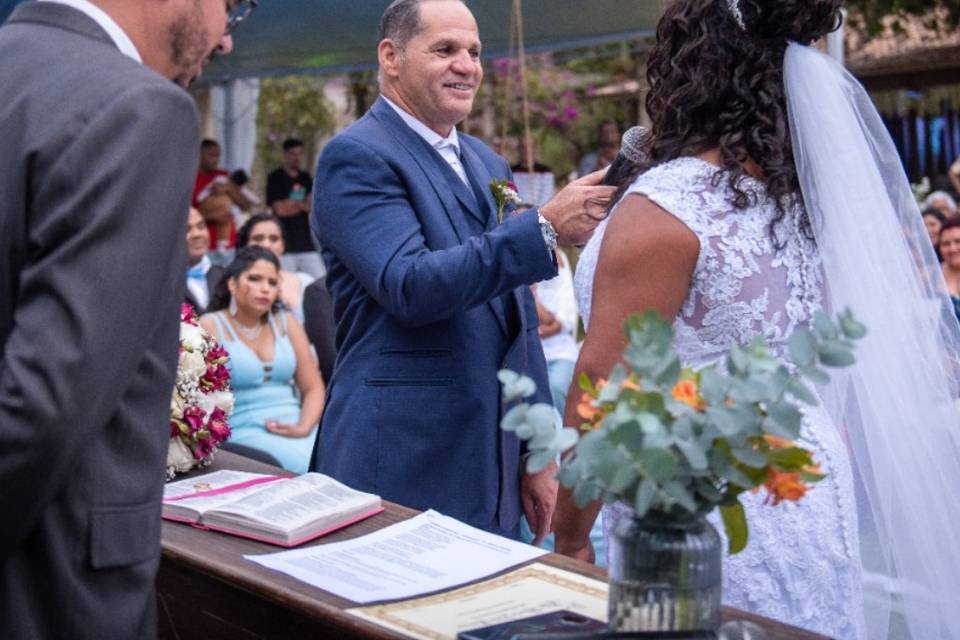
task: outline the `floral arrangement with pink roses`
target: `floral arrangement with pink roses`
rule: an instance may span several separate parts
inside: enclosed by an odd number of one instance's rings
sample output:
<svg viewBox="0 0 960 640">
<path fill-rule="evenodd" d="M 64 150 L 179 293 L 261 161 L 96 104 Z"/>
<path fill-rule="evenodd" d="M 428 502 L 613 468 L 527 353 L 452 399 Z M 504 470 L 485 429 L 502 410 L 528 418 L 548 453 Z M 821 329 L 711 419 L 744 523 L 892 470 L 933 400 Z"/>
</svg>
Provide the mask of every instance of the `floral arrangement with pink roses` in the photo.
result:
<svg viewBox="0 0 960 640">
<path fill-rule="evenodd" d="M 199 324 L 194 310 L 190 304 L 183 304 L 181 310 L 179 358 L 175 385 L 171 401 L 170 436 L 167 459 L 167 480 L 194 467 L 208 466 L 212 462 L 214 452 L 232 433 L 227 419 L 233 410 L 234 398 L 230 388 L 230 372 L 226 365 L 229 356 L 225 349 Z"/>
</svg>

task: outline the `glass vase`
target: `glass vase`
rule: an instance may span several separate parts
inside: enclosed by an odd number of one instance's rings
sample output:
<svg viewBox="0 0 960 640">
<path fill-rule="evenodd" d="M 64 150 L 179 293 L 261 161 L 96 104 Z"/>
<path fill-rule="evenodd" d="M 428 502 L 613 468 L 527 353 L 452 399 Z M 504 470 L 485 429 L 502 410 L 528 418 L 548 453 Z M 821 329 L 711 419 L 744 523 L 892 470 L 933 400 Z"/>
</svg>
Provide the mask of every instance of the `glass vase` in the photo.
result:
<svg viewBox="0 0 960 640">
<path fill-rule="evenodd" d="M 686 522 L 678 522 L 650 517 L 644 519 L 623 515 L 614 529 L 609 554 L 609 625 L 611 630 L 625 632 L 648 631 L 687 631 L 692 632 L 717 631 L 721 620 L 721 585 L 722 541 L 714 527 L 703 517 Z"/>
</svg>

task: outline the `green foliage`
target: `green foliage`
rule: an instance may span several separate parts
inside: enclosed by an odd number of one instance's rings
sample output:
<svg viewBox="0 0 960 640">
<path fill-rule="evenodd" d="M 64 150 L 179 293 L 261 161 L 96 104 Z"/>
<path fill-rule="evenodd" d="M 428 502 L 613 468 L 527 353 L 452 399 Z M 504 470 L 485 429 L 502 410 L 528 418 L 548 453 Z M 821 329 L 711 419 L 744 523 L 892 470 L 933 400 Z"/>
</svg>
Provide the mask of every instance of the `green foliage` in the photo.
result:
<svg viewBox="0 0 960 640">
<path fill-rule="evenodd" d="M 556 432 L 550 405 L 524 403 L 537 390 L 533 380 L 506 370 L 499 372 L 504 403 L 513 405 L 500 424 L 529 444 L 528 471 L 538 471 L 573 446 L 573 451 L 560 466 L 557 479 L 572 491 L 580 507 L 593 500 L 621 501 L 633 507 L 639 517 L 680 522 L 698 518 L 719 507 L 733 554 L 747 545 L 747 522 L 739 497 L 744 492 L 766 484 L 770 501 L 799 499 L 806 487 L 799 482 L 815 482 L 823 478 L 810 452 L 794 443 L 799 438 L 803 416 L 798 404 L 814 404 L 817 398 L 802 381 L 824 379 L 825 369 L 852 365 L 854 341 L 865 336 L 866 329 L 847 310 L 834 321 L 821 311 L 810 327 L 797 329 L 787 343 L 794 369 L 770 354 L 761 340 L 732 348 L 724 361 L 696 371 L 682 368 L 672 345 L 672 327 L 652 312 L 629 317 L 624 326 L 628 341 L 623 364 L 615 367 L 606 383 L 595 385 L 583 375 L 579 383 L 592 401 L 580 411 L 588 422 L 580 439 L 571 427 Z"/>
<path fill-rule="evenodd" d="M 312 76 L 301 75 L 277 78 L 265 78 L 261 80 L 257 120 L 258 139 L 257 144 L 257 156 L 268 171 L 282 163 L 281 144 L 285 138 L 294 137 L 303 140 L 310 158 L 315 142 L 319 137 L 332 132 L 335 126 L 335 119 L 332 107 L 324 95 L 322 79 Z"/>
<path fill-rule="evenodd" d="M 864 30 L 870 35 L 876 35 L 883 30 L 883 21 L 887 16 L 908 17 L 920 17 L 931 25 L 946 29 L 953 29 L 960 26 L 960 4 L 954 0 L 847 0 L 844 5 L 849 11 L 854 25 Z M 892 27 L 896 30 L 900 28 L 899 20 L 895 20 Z M 942 14 L 942 18 L 938 18 L 937 13 Z"/>
<path fill-rule="evenodd" d="M 634 67 L 632 59 L 619 58 L 621 64 L 611 64 L 609 57 L 589 70 L 574 61 L 557 65 L 551 55 L 527 57 L 526 89 L 529 101 L 531 130 L 537 150 L 537 160 L 551 167 L 555 175 L 561 179 L 575 169 L 580 157 L 594 150 L 597 127 L 601 121 L 611 119 L 624 124 L 632 121 L 628 100 L 600 99 L 590 97 L 595 87 L 611 83 L 620 76 L 622 67 Z M 500 59 L 490 62 L 477 104 L 490 103 L 494 109 L 496 136 L 506 135 L 505 155 L 521 161 L 519 151 L 524 129 L 519 66 L 515 60 Z"/>
</svg>

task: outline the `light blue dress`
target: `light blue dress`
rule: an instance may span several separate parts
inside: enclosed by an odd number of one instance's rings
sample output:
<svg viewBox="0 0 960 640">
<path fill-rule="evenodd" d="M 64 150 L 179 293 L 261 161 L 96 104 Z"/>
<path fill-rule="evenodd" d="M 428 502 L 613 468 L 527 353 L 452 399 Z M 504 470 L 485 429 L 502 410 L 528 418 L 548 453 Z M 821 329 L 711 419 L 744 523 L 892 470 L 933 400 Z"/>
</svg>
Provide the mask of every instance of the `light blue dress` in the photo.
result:
<svg viewBox="0 0 960 640">
<path fill-rule="evenodd" d="M 293 380 L 296 367 L 296 357 L 286 326 L 286 316 L 282 315 L 283 332 L 278 331 L 275 319 L 271 313 L 269 326 L 275 337 L 274 359 L 269 363 L 263 362 L 255 351 L 238 338 L 223 311 L 212 314 L 223 346 L 231 356 L 228 364 L 231 374 L 231 384 L 235 397 L 235 408 L 229 419 L 232 430 L 230 441 L 266 452 L 276 458 L 284 469 L 299 473 L 307 472 L 316 436 L 316 428 L 306 437 L 285 437 L 267 431 L 265 423 L 269 420 L 296 425 L 300 414 L 300 403 L 294 392 Z"/>
</svg>

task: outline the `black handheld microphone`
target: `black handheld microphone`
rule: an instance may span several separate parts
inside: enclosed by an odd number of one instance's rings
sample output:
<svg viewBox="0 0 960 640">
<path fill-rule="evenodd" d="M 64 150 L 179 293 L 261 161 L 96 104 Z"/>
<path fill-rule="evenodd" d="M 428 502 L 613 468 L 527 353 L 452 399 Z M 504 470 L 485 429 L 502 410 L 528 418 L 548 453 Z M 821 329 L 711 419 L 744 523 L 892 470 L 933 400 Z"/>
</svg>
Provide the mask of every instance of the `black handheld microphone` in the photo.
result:
<svg viewBox="0 0 960 640">
<path fill-rule="evenodd" d="M 649 155 L 647 150 L 652 136 L 648 128 L 640 126 L 633 126 L 623 134 L 619 151 L 600 184 L 611 186 L 617 186 L 627 177 L 636 166 L 645 164 L 649 162 Z"/>
</svg>

